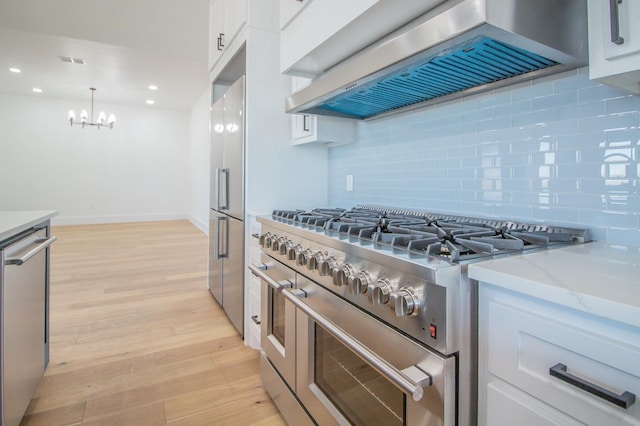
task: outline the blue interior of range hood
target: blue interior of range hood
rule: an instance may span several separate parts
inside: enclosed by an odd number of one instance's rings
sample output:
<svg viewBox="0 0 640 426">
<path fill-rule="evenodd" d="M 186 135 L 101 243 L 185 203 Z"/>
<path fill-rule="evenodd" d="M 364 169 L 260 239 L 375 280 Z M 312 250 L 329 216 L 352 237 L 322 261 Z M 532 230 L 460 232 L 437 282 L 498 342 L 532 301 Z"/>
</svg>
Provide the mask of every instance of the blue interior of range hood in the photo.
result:
<svg viewBox="0 0 640 426">
<path fill-rule="evenodd" d="M 368 118 L 389 111 L 493 82 L 556 65 L 557 62 L 519 48 L 487 38 L 451 50 L 445 54 L 429 58 L 425 61 L 404 68 L 388 76 L 338 95 L 317 107 L 361 119 Z"/>
</svg>

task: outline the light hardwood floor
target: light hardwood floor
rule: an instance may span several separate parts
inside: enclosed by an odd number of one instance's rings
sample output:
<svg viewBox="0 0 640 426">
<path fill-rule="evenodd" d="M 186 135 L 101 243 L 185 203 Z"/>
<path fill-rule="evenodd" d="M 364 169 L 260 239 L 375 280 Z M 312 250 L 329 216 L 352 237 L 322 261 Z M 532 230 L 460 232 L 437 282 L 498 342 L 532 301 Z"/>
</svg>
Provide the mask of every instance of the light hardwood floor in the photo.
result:
<svg viewBox="0 0 640 426">
<path fill-rule="evenodd" d="M 258 364 L 258 352 L 246 347 L 206 288 L 207 260 L 207 237 L 187 221 L 54 227 L 51 233 L 58 237 L 51 254 L 51 299 L 50 364 L 21 425 L 194 425 L 286 425 L 261 385 Z"/>
</svg>

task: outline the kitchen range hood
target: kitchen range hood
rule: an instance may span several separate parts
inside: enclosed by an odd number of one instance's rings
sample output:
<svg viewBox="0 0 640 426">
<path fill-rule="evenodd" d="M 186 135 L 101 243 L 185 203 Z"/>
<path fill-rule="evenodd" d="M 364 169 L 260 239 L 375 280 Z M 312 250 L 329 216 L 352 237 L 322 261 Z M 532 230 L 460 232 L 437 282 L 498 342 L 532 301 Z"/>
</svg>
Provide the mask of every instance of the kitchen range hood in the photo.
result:
<svg viewBox="0 0 640 426">
<path fill-rule="evenodd" d="M 310 85 L 286 99 L 287 113 L 301 113 L 359 119 L 366 119 L 383 116 L 471 94 L 585 65 L 588 57 L 586 0 L 448 0 L 433 10 L 366 49 L 333 67 L 312 81 Z"/>
</svg>

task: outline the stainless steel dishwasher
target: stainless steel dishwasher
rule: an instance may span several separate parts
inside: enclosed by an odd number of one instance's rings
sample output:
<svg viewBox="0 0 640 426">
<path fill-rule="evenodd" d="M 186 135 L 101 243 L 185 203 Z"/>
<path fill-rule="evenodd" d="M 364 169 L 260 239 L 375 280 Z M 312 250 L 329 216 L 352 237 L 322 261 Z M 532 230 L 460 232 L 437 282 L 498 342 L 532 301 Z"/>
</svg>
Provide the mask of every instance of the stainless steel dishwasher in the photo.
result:
<svg viewBox="0 0 640 426">
<path fill-rule="evenodd" d="M 48 361 L 47 331 L 48 279 L 48 247 L 57 237 L 48 237 L 48 227 L 39 229 L 31 229 L 0 243 L 0 257 L 2 264 L 0 271 L 0 334 L 0 373 L 1 385 L 0 392 L 2 404 L 0 409 L 1 417 L 0 425 L 9 426 L 18 425 L 42 377 Z"/>
</svg>

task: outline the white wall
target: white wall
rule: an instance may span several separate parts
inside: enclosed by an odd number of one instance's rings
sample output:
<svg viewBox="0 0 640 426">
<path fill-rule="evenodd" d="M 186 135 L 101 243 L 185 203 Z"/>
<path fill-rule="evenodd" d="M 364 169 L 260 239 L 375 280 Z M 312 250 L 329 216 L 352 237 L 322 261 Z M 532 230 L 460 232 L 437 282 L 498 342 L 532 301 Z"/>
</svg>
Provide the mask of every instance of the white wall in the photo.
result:
<svg viewBox="0 0 640 426">
<path fill-rule="evenodd" d="M 119 118 L 113 130 L 105 129 L 70 127 L 66 119 L 69 109 L 77 110 L 90 107 L 87 103 L 70 100 L 30 96 L 18 96 L 2 94 L 0 100 L 0 210 L 53 209 L 60 211 L 53 224 L 71 224 L 174 219 L 186 217 L 189 196 L 188 161 L 189 112 L 148 107 L 134 107 L 96 102 L 96 108 L 115 115 Z"/>
<path fill-rule="evenodd" d="M 189 190 L 189 197 L 187 214 L 192 223 L 198 227 L 204 232 L 208 232 L 209 209 L 210 205 L 209 198 L 210 190 L 209 186 L 210 180 L 210 138 L 209 134 L 210 104 L 210 94 L 208 88 L 201 95 L 190 111 L 189 120 L 188 186 Z"/>
</svg>

